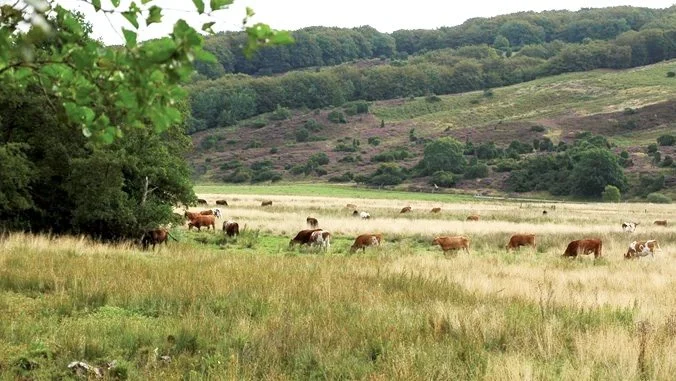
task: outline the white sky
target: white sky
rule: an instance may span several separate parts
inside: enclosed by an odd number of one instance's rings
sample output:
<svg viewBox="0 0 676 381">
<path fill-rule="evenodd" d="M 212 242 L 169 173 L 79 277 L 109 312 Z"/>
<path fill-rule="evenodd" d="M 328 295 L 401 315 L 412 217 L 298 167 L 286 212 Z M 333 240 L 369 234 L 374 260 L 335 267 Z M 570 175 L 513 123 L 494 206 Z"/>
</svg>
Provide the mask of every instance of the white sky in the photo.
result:
<svg viewBox="0 0 676 381">
<path fill-rule="evenodd" d="M 217 21 L 214 31 L 237 30 L 241 27 L 241 21 L 245 13 L 244 9 L 247 5 L 256 11 L 255 21 L 265 22 L 274 28 L 293 30 L 308 26 L 329 26 L 350 27 L 370 25 L 382 32 L 390 32 L 400 29 L 432 29 L 444 26 L 453 26 L 475 17 L 487 17 L 523 11 L 539 11 L 557 9 L 577 10 L 587 8 L 627 5 L 655 8 L 666 8 L 676 3 L 674 0 L 547 0 L 472 0 L 468 1 L 418 0 L 413 1 L 383 0 L 238 0 L 227 10 L 216 13 L 216 18 L 210 19 L 198 15 L 191 0 L 155 0 L 145 6 L 156 4 L 165 8 L 163 23 L 146 28 L 142 27 L 138 38 L 144 40 L 168 34 L 175 20 L 182 18 L 198 29 L 204 21 Z M 81 0 L 55 0 L 65 8 L 81 10 L 93 25 L 95 37 L 109 44 L 120 44 L 123 40 L 118 29 L 131 26 L 119 15 L 96 14 L 90 5 Z M 108 9 L 112 8 L 109 0 L 102 0 L 103 8 Z M 129 0 L 123 1 L 122 5 L 129 4 Z M 203 0 L 208 8 L 209 0 Z"/>
</svg>

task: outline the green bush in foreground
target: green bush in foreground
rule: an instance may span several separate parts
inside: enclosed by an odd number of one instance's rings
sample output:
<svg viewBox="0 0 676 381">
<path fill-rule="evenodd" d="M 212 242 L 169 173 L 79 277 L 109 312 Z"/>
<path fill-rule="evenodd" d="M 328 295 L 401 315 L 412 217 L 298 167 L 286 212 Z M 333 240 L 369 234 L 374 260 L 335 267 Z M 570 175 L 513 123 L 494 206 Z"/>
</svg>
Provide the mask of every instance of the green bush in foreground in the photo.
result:
<svg viewBox="0 0 676 381">
<path fill-rule="evenodd" d="M 649 193 L 647 197 L 647 201 L 653 203 L 665 204 L 669 204 L 672 202 L 671 198 L 663 194 L 659 193 Z"/>
</svg>

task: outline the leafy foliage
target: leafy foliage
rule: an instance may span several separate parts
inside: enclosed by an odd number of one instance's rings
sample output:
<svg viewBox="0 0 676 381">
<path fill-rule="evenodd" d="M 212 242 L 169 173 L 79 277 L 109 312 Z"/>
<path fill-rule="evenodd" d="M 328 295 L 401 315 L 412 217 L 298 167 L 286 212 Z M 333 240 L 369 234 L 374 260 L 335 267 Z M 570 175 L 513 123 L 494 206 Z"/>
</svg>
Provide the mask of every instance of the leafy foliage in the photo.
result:
<svg viewBox="0 0 676 381">
<path fill-rule="evenodd" d="M 456 173 L 462 173 L 465 167 L 466 161 L 463 155 L 463 145 L 455 139 L 448 137 L 444 137 L 436 140 L 426 145 L 423 158 L 418 165 L 423 175 L 430 175 L 436 172 L 441 171 Z"/>
<path fill-rule="evenodd" d="M 621 194 L 620 189 L 612 185 L 606 185 L 601 195 L 604 202 L 620 202 L 621 200 Z"/>
</svg>

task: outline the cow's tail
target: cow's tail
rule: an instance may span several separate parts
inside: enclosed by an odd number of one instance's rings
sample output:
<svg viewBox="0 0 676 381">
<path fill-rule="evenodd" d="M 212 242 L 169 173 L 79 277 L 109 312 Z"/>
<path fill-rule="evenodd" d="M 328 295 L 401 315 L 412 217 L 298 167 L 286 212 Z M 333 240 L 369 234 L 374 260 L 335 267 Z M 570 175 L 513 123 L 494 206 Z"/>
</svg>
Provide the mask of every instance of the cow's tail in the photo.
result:
<svg viewBox="0 0 676 381">
<path fill-rule="evenodd" d="M 167 231 L 167 235 L 172 239 L 177 242 L 178 242 L 178 239 L 177 239 L 173 236 Z"/>
</svg>

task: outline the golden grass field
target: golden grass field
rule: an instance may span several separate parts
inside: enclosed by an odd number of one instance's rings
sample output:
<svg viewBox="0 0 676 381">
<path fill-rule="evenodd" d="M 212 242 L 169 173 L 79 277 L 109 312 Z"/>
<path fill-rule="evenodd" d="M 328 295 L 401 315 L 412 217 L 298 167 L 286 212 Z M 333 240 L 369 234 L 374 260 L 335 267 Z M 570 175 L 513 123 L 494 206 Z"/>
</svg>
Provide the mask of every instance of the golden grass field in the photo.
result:
<svg viewBox="0 0 676 381">
<path fill-rule="evenodd" d="M 202 194 L 209 202 L 225 197 L 231 206 L 222 208 L 224 219 L 235 219 L 246 230 L 236 239 L 225 239 L 221 232 L 187 232 L 184 227 L 175 227 L 172 234 L 180 240 L 145 253 L 132 244 L 110 246 L 75 237 L 61 238 L 13 234 L 0 241 L 0 372 L 3 379 L 43 379 L 73 376 L 65 365 L 78 359 L 100 367 L 115 359 L 118 366 L 104 373 L 108 379 L 392 379 L 571 380 L 575 379 L 672 380 L 676 372 L 676 205 L 487 202 L 457 203 L 316 197 Z M 288 249 L 288 240 L 305 226 L 306 216 L 318 217 L 321 226 L 335 236 L 329 253 L 305 248 Z M 595 236 L 603 240 L 603 260 L 560 258 L 569 240 Z M 435 235 L 460 235 L 471 238 L 470 254 L 445 255 L 430 243 Z M 623 260 L 628 243 L 634 239 L 658 239 L 661 249 L 655 259 Z M 386 243 L 380 248 L 350 255 L 348 249 L 357 233 L 383 232 Z M 503 249 L 511 233 L 536 233 L 537 248 L 508 253 Z M 345 205 L 350 202 L 373 215 L 371 220 L 354 219 Z M 641 223 L 635 233 L 622 233 L 620 225 L 624 220 Z M 668 219 L 668 228 L 651 225 L 656 219 Z M 479 222 L 465 222 L 469 213 L 482 216 Z M 410 204 L 414 212 L 402 216 L 398 210 Z M 273 207 L 260 207 L 263 199 L 273 200 Z M 429 214 L 431 207 L 442 207 L 441 214 Z"/>
</svg>

